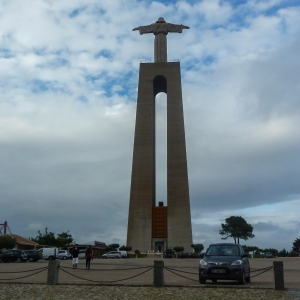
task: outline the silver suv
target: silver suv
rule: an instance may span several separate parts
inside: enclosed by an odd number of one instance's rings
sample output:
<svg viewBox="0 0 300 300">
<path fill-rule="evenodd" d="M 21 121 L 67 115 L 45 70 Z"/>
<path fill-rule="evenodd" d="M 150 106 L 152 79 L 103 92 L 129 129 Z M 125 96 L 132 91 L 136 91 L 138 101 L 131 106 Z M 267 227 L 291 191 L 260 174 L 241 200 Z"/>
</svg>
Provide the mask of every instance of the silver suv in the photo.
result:
<svg viewBox="0 0 300 300">
<path fill-rule="evenodd" d="M 71 255 L 68 251 L 64 250 L 59 250 L 58 253 L 59 259 L 68 260 L 66 259 L 71 259 L 72 256 Z"/>
<path fill-rule="evenodd" d="M 102 254 L 102 258 L 108 259 L 106 258 L 116 258 L 118 259 L 122 257 L 122 255 L 120 251 L 111 251 L 107 253 L 103 255 Z"/>
</svg>

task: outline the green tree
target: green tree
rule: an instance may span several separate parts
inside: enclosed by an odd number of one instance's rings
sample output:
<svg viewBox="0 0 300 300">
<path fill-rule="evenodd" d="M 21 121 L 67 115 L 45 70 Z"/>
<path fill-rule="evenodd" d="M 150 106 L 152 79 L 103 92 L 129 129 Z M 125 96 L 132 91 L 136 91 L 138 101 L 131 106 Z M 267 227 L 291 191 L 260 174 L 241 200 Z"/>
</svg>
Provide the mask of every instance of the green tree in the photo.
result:
<svg viewBox="0 0 300 300">
<path fill-rule="evenodd" d="M 41 245 L 46 245 L 53 246 L 61 248 L 64 248 L 73 241 L 72 235 L 68 233 L 70 232 L 69 231 L 60 233 L 61 234 L 56 234 L 52 232 L 48 232 L 48 228 L 45 228 L 45 232 L 43 233 L 40 232 L 42 231 L 38 231 L 38 235 L 36 238 L 32 238 L 30 239 L 40 244 Z"/>
<path fill-rule="evenodd" d="M 10 249 L 15 247 L 16 243 L 16 239 L 10 236 L 6 235 L 2 235 L 1 237 L 0 235 L 0 250 L 5 248 L 6 249 Z"/>
<path fill-rule="evenodd" d="M 70 235 L 68 230 L 67 232 L 62 232 L 61 234 L 57 234 L 56 245 L 57 247 L 66 248 L 73 240 L 73 238 L 71 234 Z"/>
<path fill-rule="evenodd" d="M 112 243 L 114 244 L 106 245 L 105 251 L 106 250 L 107 252 L 112 251 L 113 251 L 120 247 L 120 245 L 116 243 Z"/>
<path fill-rule="evenodd" d="M 119 248 L 119 249 L 123 251 L 131 251 L 132 249 L 132 247 L 128 247 L 124 245 Z"/>
<path fill-rule="evenodd" d="M 40 230 L 38 232 L 38 236 L 36 238 L 32 238 L 32 240 L 40 244 L 41 245 L 45 245 L 56 246 L 56 240 L 55 233 L 51 232 L 48 232 L 48 228 L 46 226 L 44 234 L 43 232 L 42 234 Z"/>
<path fill-rule="evenodd" d="M 284 250 L 279 251 L 278 254 L 279 257 L 287 257 L 289 254 L 288 250 L 287 252 L 285 248 L 282 249 Z"/>
<path fill-rule="evenodd" d="M 191 246 L 194 250 L 194 252 L 198 254 L 199 253 L 204 249 L 204 248 L 203 244 L 192 244 Z"/>
<path fill-rule="evenodd" d="M 221 224 L 222 229 L 220 231 L 219 229 L 219 234 L 224 235 L 225 237 L 221 239 L 226 239 L 231 236 L 234 240 L 234 242 L 239 244 L 240 239 L 247 240 L 256 236 L 252 233 L 253 229 L 252 225 L 247 223 L 245 219 L 240 216 L 232 216 L 226 219 L 225 220 L 225 224 Z"/>
<path fill-rule="evenodd" d="M 298 238 L 296 238 L 296 239 L 293 243 L 292 251 L 295 252 L 299 253 L 300 255 L 300 239 Z"/>
<path fill-rule="evenodd" d="M 272 253 L 273 256 L 277 256 L 278 254 L 278 250 L 273 248 L 267 248 L 265 249 L 261 252 L 265 253 L 269 252 Z"/>
<path fill-rule="evenodd" d="M 253 252 L 254 254 L 254 251 L 258 251 L 260 249 L 256 246 L 248 246 L 244 245 L 242 246 L 244 250 L 244 251 L 248 253 Z"/>
</svg>

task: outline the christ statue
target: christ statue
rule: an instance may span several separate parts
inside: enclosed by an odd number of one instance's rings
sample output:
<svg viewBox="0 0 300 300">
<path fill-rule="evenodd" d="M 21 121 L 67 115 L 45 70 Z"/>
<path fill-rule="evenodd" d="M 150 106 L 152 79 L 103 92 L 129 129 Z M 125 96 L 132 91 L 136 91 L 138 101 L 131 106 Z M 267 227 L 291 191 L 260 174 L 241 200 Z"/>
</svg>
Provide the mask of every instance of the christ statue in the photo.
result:
<svg viewBox="0 0 300 300">
<path fill-rule="evenodd" d="M 189 27 L 181 24 L 180 25 L 168 23 L 165 22 L 164 18 L 160 17 L 155 23 L 148 25 L 144 26 L 140 26 L 133 29 L 133 31 L 139 30 L 139 31 L 141 35 L 143 34 L 152 33 L 155 35 L 154 50 L 154 58 L 155 62 L 167 62 L 167 41 L 166 36 L 169 32 L 173 32 L 182 33 L 183 28 L 184 29 L 189 29 Z"/>
</svg>

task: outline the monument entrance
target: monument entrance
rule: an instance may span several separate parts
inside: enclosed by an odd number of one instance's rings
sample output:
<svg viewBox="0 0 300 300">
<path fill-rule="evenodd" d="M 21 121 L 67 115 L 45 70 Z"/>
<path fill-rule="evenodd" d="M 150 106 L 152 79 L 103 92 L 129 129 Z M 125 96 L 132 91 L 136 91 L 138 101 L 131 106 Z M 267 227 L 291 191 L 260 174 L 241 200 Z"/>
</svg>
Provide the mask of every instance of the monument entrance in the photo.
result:
<svg viewBox="0 0 300 300">
<path fill-rule="evenodd" d="M 160 17 L 157 22 L 146 26 L 140 26 L 132 30 L 139 30 L 140 34 L 153 33 L 155 37 L 154 46 L 154 63 L 140 63 L 134 144 L 133 155 L 131 185 L 128 224 L 127 243 L 132 249 L 144 252 L 152 250 L 161 252 L 176 246 L 182 246 L 186 251 L 191 252 L 192 236 L 190 206 L 184 124 L 180 68 L 180 62 L 167 62 L 167 33 L 172 32 L 181 33 L 183 29 L 190 29 L 186 26 L 167 23 Z M 167 97 L 167 207 L 161 201 L 156 207 L 155 152 L 155 96 L 161 92 L 166 93 Z"/>
</svg>

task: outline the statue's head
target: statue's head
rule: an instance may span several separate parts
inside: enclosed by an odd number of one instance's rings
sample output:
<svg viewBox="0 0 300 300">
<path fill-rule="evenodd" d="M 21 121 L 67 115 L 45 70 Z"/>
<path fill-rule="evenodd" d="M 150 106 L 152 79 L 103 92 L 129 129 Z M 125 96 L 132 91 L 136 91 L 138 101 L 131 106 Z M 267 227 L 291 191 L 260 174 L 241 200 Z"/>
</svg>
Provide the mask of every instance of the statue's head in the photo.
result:
<svg viewBox="0 0 300 300">
<path fill-rule="evenodd" d="M 166 23 L 166 22 L 163 17 L 159 17 L 158 20 L 158 21 L 155 22 L 157 23 Z"/>
</svg>

